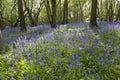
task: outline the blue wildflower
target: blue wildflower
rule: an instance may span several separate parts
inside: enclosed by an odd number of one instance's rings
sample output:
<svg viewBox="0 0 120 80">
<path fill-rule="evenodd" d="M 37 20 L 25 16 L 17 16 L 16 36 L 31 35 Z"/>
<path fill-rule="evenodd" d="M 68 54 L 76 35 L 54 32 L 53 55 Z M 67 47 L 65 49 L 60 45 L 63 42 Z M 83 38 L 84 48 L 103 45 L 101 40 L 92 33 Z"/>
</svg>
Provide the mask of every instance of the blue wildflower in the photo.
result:
<svg viewBox="0 0 120 80">
<path fill-rule="evenodd" d="M 16 53 L 15 49 L 13 52 L 14 56 L 15 61 L 18 57 L 16 54 Z"/>
<path fill-rule="evenodd" d="M 38 76 L 35 74 L 34 76 L 34 80 L 39 80 Z"/>
<path fill-rule="evenodd" d="M 54 50 L 54 49 L 49 47 L 48 50 L 48 52 L 53 52 Z"/>
<path fill-rule="evenodd" d="M 27 78 L 23 78 L 20 80 L 29 80 Z"/>
<path fill-rule="evenodd" d="M 75 60 L 75 61 L 79 59 L 81 57 L 77 54 L 79 53 L 74 53 L 73 56 L 73 60 Z"/>
<path fill-rule="evenodd" d="M 98 57 L 98 60 L 99 64 L 102 64 L 103 61 L 101 57 Z"/>
<path fill-rule="evenodd" d="M 96 39 L 94 41 L 94 45 L 97 45 L 99 41 L 100 40 Z"/>
<path fill-rule="evenodd" d="M 80 66 L 80 63 L 78 62 L 76 62 L 76 66 Z"/>
<path fill-rule="evenodd" d="M 30 52 L 29 51 L 26 55 L 26 58 L 28 62 L 29 62 L 32 57 L 32 53 Z"/>
<path fill-rule="evenodd" d="M 93 46 L 92 46 L 89 53 L 91 56 L 94 52 L 94 50 Z"/>
<path fill-rule="evenodd" d="M 61 65 L 61 62 L 59 61 L 56 62 L 57 65 Z"/>
<path fill-rule="evenodd" d="M 39 65 L 39 55 L 40 54 L 36 53 L 36 65 Z"/>
<path fill-rule="evenodd" d="M 110 56 L 110 53 L 108 52 L 105 53 L 106 56 Z"/>
<path fill-rule="evenodd" d="M 85 39 L 83 37 L 79 36 L 79 40 L 83 41 Z"/>
<path fill-rule="evenodd" d="M 53 55 L 55 56 L 55 57 L 60 55 L 61 54 L 57 53 Z"/>
</svg>

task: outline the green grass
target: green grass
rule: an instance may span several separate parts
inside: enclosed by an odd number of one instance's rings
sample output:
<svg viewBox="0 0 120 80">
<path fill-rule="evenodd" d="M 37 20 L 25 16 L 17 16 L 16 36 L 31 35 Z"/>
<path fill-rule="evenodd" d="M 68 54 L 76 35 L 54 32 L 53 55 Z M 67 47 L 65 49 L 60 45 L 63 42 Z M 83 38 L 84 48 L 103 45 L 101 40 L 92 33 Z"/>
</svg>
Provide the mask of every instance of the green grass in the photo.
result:
<svg viewBox="0 0 120 80">
<path fill-rule="evenodd" d="M 104 33 L 94 32 L 90 32 L 93 31 L 89 28 L 79 27 L 73 27 L 75 26 L 67 28 L 68 27 L 63 27 L 56 30 L 53 34 L 49 34 L 45 37 L 43 35 L 43 39 L 35 43 L 36 44 L 33 49 L 31 46 L 26 46 L 26 48 L 24 45 L 21 47 L 25 47 L 24 50 L 23 51 L 17 48 L 15 49 L 11 48 L 8 53 L 0 56 L 0 79 L 4 80 L 8 80 L 12 78 L 16 80 L 20 80 L 23 78 L 25 78 L 29 80 L 34 80 L 36 75 L 40 80 L 119 80 L 120 78 L 120 49 L 119 51 L 120 45 L 120 32 L 117 30 L 110 29 L 104 30 Z M 27 61 L 26 57 L 31 59 Z M 15 50 L 16 54 L 14 56 L 14 52 Z M 19 45 L 14 44 L 17 46 Z M 16 58 L 18 59 L 13 59 Z"/>
</svg>

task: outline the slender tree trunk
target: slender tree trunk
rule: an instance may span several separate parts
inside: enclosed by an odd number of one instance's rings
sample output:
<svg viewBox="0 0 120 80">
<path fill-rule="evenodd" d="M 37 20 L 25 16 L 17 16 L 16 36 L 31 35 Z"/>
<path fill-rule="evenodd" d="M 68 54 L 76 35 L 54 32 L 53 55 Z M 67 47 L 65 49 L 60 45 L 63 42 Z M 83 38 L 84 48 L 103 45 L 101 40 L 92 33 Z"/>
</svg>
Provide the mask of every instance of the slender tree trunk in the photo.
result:
<svg viewBox="0 0 120 80">
<path fill-rule="evenodd" d="M 108 5 L 108 0 L 106 0 L 105 4 L 106 2 L 106 7 L 105 5 L 106 9 L 106 14 L 105 21 L 108 21 L 109 12 Z"/>
<path fill-rule="evenodd" d="M 91 13 L 90 23 L 90 27 L 94 27 L 97 26 L 97 0 L 92 0 L 92 4 Z"/>
<path fill-rule="evenodd" d="M 60 13 L 59 20 L 60 18 L 60 23 L 62 23 L 62 18 L 60 17 L 63 17 L 62 10 L 62 4 L 61 0 L 60 1 L 60 10 L 59 15 Z"/>
<path fill-rule="evenodd" d="M 103 14 L 102 11 L 103 13 L 102 4 L 103 1 L 101 0 L 100 3 L 100 13 L 101 11 L 100 16 L 100 20 L 102 21 L 103 20 L 103 16 L 101 15 Z"/>
<path fill-rule="evenodd" d="M 27 10 L 29 21 L 30 19 L 31 26 L 34 26 L 35 25 L 34 22 L 31 10 L 29 9 L 29 5 L 27 8 L 27 2 L 24 0 L 22 1 L 24 1 L 25 9 Z M 29 1 L 28 2 L 29 4 Z M 33 1 L 32 2 L 33 4 Z"/>
<path fill-rule="evenodd" d="M 0 30 L 3 30 L 5 28 L 3 22 L 4 22 L 3 19 L 3 13 L 4 15 L 3 11 L 3 7 L 2 0 L 0 0 Z"/>
<path fill-rule="evenodd" d="M 119 7 L 116 17 L 116 21 L 120 20 L 120 4 Z"/>
<path fill-rule="evenodd" d="M 45 3 L 46 10 L 48 19 L 51 26 L 51 28 L 56 28 L 57 27 L 56 24 L 56 0 L 46 0 Z M 51 4 L 50 5 L 50 3 L 51 3 Z"/>
<path fill-rule="evenodd" d="M 4 45 L 2 38 L 1 29 L 0 32 L 0 54 L 3 53 L 3 49 Z"/>
<path fill-rule="evenodd" d="M 113 21 L 113 4 L 112 0 L 109 0 L 109 20 L 110 22 Z"/>
<path fill-rule="evenodd" d="M 46 10 L 49 23 L 52 24 L 51 16 L 52 14 L 50 4 L 49 0 L 46 0 L 45 3 Z"/>
<path fill-rule="evenodd" d="M 0 0 L 0 53 L 2 53 L 3 49 L 3 43 L 1 31 L 2 21 L 2 17 L 3 19 L 2 14 L 3 16 L 2 11 L 2 0 Z"/>
<path fill-rule="evenodd" d="M 22 0 L 17 0 L 18 8 L 18 12 L 20 20 L 20 25 L 21 29 L 19 30 L 23 31 L 26 31 L 27 29 L 26 28 L 24 15 L 23 8 Z"/>
<path fill-rule="evenodd" d="M 63 24 L 69 23 L 68 22 L 68 0 L 64 0 L 63 11 Z"/>
<path fill-rule="evenodd" d="M 84 22 L 84 21 L 83 17 L 84 19 L 83 15 L 84 17 L 83 12 L 83 6 L 82 8 L 83 4 L 81 2 L 80 5 L 80 21 Z"/>
<path fill-rule="evenodd" d="M 51 20 L 52 18 L 51 28 L 56 28 L 57 27 L 56 24 L 56 0 L 51 0 L 52 6 L 52 13 Z"/>
</svg>

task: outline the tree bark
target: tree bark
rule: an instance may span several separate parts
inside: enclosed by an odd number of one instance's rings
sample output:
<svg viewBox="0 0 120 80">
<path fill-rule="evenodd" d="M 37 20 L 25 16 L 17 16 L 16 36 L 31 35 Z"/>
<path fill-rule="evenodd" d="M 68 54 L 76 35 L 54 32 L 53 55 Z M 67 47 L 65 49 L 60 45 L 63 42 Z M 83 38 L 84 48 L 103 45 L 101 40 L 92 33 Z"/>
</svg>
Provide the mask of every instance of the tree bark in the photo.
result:
<svg viewBox="0 0 120 80">
<path fill-rule="evenodd" d="M 2 7 L 3 8 L 2 0 L 0 0 L 0 30 L 3 30 L 5 27 L 3 23 L 4 22 L 3 17 L 3 13 L 4 15 L 3 11 Z"/>
<path fill-rule="evenodd" d="M 111 1 L 113 0 L 109 0 L 109 17 L 108 18 L 111 23 L 113 20 L 113 6 L 114 2 Z"/>
<path fill-rule="evenodd" d="M 56 28 L 57 27 L 56 24 L 56 0 L 53 0 L 51 1 L 52 5 L 52 17 L 51 15 L 52 19 L 51 17 L 52 21 L 51 28 Z"/>
<path fill-rule="evenodd" d="M 120 20 L 120 4 L 119 7 L 116 17 L 116 21 Z"/>
<path fill-rule="evenodd" d="M 24 15 L 23 8 L 22 0 L 17 0 L 18 8 L 18 12 L 20 20 L 20 25 L 21 29 L 19 30 L 23 31 L 26 31 L 27 29 L 26 28 Z"/>
<path fill-rule="evenodd" d="M 3 49 L 4 45 L 2 38 L 1 29 L 0 32 L 0 54 L 3 53 Z"/>
<path fill-rule="evenodd" d="M 90 27 L 94 27 L 97 26 L 97 0 L 92 0 L 92 5 L 91 12 L 90 23 Z"/>
<path fill-rule="evenodd" d="M 56 28 L 57 27 L 56 24 L 56 0 L 46 0 L 45 3 L 46 10 L 48 19 L 51 26 L 51 28 Z M 50 3 L 50 1 L 51 1 L 51 2 Z"/>
<path fill-rule="evenodd" d="M 69 23 L 68 22 L 68 0 L 64 0 L 63 11 L 63 24 Z"/>
</svg>

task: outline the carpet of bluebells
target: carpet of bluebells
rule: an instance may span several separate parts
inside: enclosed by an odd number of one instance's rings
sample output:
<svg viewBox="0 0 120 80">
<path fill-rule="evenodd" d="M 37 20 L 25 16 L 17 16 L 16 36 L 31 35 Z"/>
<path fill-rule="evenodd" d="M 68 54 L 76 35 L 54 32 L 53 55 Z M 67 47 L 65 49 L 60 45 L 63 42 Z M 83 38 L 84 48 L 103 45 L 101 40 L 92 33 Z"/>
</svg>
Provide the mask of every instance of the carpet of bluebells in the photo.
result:
<svg viewBox="0 0 120 80">
<path fill-rule="evenodd" d="M 5 47 L 5 52 L 1 55 L 0 56 L 0 80 L 120 80 L 120 21 L 116 22 L 99 22 L 99 27 L 97 28 L 92 29 L 89 27 L 89 23 L 73 23 L 62 25 L 58 25 L 58 28 L 54 29 L 51 29 L 49 25 L 40 25 L 33 27 L 27 26 L 28 31 L 26 32 L 21 32 L 19 31 L 19 27 L 15 28 L 6 28 L 6 29 L 2 31 L 3 39 L 6 44 Z"/>
</svg>

